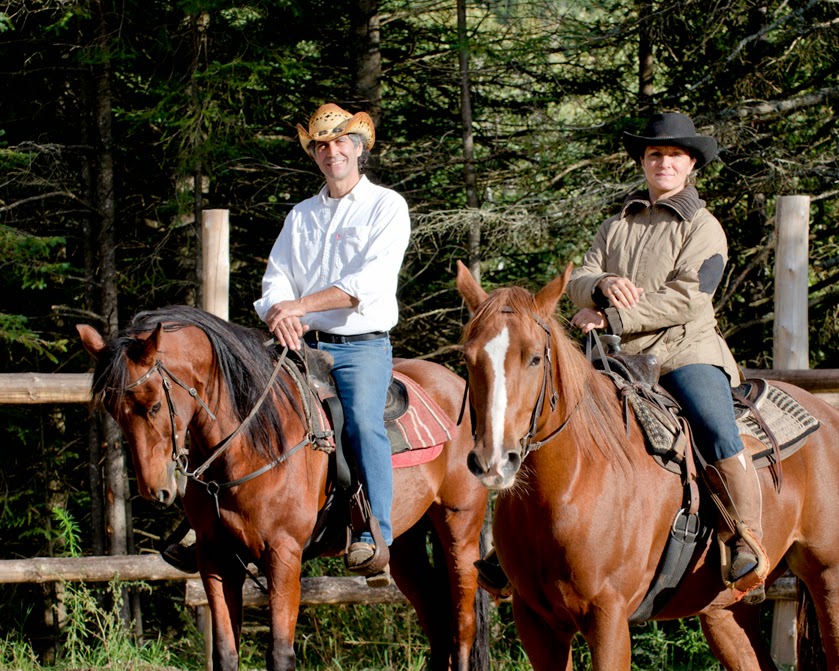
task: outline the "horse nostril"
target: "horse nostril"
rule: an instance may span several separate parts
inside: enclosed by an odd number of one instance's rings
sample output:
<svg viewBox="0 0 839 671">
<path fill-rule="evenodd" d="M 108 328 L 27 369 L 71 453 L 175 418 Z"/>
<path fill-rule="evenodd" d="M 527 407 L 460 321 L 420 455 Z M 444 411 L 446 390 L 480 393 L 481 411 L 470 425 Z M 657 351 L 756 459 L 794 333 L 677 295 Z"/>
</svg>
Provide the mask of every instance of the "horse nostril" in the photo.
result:
<svg viewBox="0 0 839 671">
<path fill-rule="evenodd" d="M 157 492 L 157 501 L 167 506 L 172 500 L 172 495 L 170 491 L 166 489 L 162 489 Z"/>
<path fill-rule="evenodd" d="M 522 458 L 518 452 L 511 451 L 507 453 L 507 462 L 505 470 L 510 475 L 517 473 L 520 467 L 522 462 Z"/>
<path fill-rule="evenodd" d="M 474 451 L 470 451 L 467 457 L 467 465 L 470 472 L 475 476 L 479 477 L 485 474 L 485 469 L 481 465 L 478 457 Z"/>
</svg>

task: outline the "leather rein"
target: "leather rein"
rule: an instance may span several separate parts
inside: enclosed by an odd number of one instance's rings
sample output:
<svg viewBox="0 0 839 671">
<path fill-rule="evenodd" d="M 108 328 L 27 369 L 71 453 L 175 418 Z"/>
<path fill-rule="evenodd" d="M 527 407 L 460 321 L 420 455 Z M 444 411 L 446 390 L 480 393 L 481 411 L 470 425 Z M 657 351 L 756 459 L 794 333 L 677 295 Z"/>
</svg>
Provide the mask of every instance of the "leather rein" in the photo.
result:
<svg viewBox="0 0 839 671">
<path fill-rule="evenodd" d="M 234 431 L 225 437 L 211 449 L 211 454 L 201 465 L 190 471 L 188 460 L 189 451 L 184 447 L 179 446 L 177 429 L 175 419 L 178 413 L 171 395 L 172 383 L 178 385 L 189 393 L 214 422 L 218 419 L 195 389 L 182 381 L 159 359 L 139 378 L 125 387 L 126 391 L 134 389 L 146 383 L 156 373 L 160 375 L 167 404 L 171 429 L 172 459 L 175 463 L 176 471 L 182 474 L 185 478 L 203 486 L 214 499 L 217 514 L 220 514 L 218 496 L 221 491 L 232 488 L 257 477 L 272 469 L 289 458 L 303 447 L 314 442 L 311 430 L 307 431 L 306 437 L 295 446 L 264 466 L 245 476 L 228 482 L 205 481 L 201 478 L 205 472 L 230 446 L 235 438 L 242 433 L 260 409 L 272 388 L 279 372 L 285 361 L 288 348 L 284 349 L 276 364 L 266 387 L 250 412 Z"/>
<path fill-rule="evenodd" d="M 572 410 L 561 424 L 547 436 L 537 441 L 533 440 L 538 430 L 538 423 L 544 407 L 546 397 L 550 388 L 549 404 L 551 414 L 556 409 L 558 394 L 553 373 L 552 341 L 550 324 L 533 312 L 528 313 L 545 332 L 545 339 L 543 377 L 539 395 L 531 415 L 530 425 L 528 430 L 519 441 L 522 451 L 522 460 L 532 451 L 537 450 L 552 440 L 566 428 L 579 407 L 581 398 L 577 402 Z M 513 308 L 505 307 L 500 311 L 510 313 L 514 312 Z"/>
</svg>

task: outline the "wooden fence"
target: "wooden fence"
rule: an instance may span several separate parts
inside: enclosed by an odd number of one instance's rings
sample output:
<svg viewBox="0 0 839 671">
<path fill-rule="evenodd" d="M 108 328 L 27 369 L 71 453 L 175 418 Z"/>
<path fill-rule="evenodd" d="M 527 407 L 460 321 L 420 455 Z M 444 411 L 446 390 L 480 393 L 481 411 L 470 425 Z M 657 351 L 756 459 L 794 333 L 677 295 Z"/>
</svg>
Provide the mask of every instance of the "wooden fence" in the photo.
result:
<svg viewBox="0 0 839 671">
<path fill-rule="evenodd" d="M 778 198 L 776 212 L 776 280 L 774 310 L 774 361 L 781 369 L 769 370 L 747 369 L 746 376 L 786 381 L 817 394 L 839 409 L 839 370 L 808 370 L 807 313 L 809 196 L 784 196 Z M 110 580 L 119 575 L 122 580 L 186 580 L 186 603 L 204 608 L 207 600 L 199 581 L 175 570 L 156 556 L 142 557 L 93 557 L 78 559 L 39 559 L 0 561 L 0 582 L 45 582 L 51 580 Z M 225 210 L 208 210 L 203 213 L 203 308 L 223 318 L 227 318 L 229 276 L 229 213 Z M 92 376 L 81 374 L 60 374 L 44 375 L 26 374 L 0 374 L 0 403 L 21 404 L 87 402 Z M 394 586 L 389 597 L 380 590 L 369 590 L 360 578 L 303 578 L 303 603 L 369 603 L 371 599 L 405 599 Z M 794 664 L 794 616 L 795 580 L 786 575 L 769 589 L 767 596 L 775 601 L 772 652 L 777 663 Z M 264 604 L 264 595 L 247 582 L 245 592 L 246 605 Z"/>
</svg>

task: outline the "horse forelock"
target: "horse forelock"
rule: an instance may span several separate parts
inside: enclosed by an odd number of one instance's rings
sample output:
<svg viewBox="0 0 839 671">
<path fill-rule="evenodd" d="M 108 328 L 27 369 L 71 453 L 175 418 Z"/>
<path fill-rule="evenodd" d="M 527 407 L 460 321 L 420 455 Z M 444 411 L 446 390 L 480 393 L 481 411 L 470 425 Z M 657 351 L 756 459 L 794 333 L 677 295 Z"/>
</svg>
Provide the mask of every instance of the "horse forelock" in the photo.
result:
<svg viewBox="0 0 839 671">
<path fill-rule="evenodd" d="M 486 330 L 492 320 L 504 320 L 506 314 L 521 314 L 526 315 L 536 310 L 536 303 L 533 294 L 520 287 L 507 287 L 494 290 L 478 308 L 464 329 L 461 341 L 465 342 L 474 337 L 476 333 Z"/>
</svg>

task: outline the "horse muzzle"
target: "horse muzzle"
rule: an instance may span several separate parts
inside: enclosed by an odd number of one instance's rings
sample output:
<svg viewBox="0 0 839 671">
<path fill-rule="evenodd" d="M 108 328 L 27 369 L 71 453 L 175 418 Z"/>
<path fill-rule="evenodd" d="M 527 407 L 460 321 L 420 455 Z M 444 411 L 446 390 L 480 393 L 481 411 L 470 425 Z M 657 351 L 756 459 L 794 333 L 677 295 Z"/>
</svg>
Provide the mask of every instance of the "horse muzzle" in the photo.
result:
<svg viewBox="0 0 839 671">
<path fill-rule="evenodd" d="M 484 459 L 482 452 L 477 446 L 467 455 L 467 465 L 471 473 L 486 487 L 493 490 L 502 490 L 512 487 L 522 462 L 522 458 L 518 450 L 502 450 L 500 456 L 493 455 L 488 459 Z"/>
<path fill-rule="evenodd" d="M 179 475 L 175 469 L 175 462 L 170 462 L 165 466 L 165 470 L 161 478 L 157 478 L 155 483 L 150 482 L 149 478 L 143 477 L 138 471 L 138 487 L 141 495 L 145 498 L 165 507 L 171 505 L 177 497 L 182 487 L 179 481 Z"/>
</svg>

